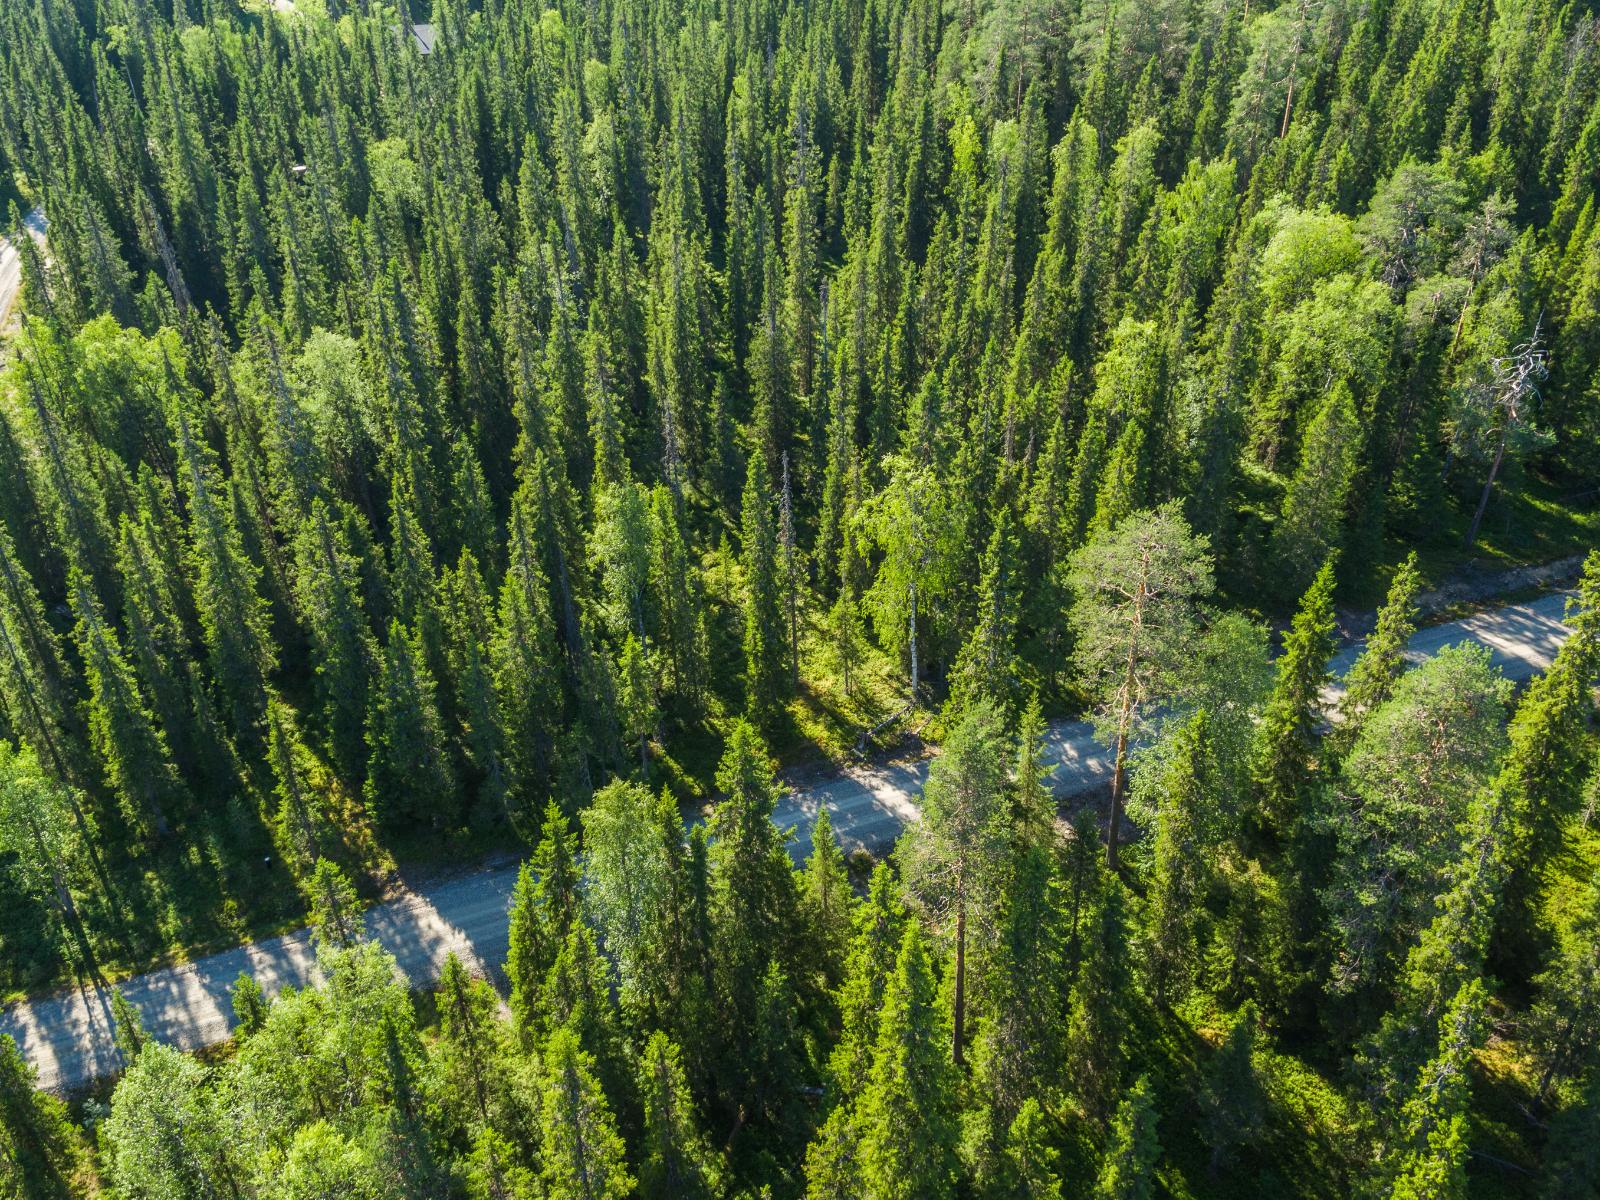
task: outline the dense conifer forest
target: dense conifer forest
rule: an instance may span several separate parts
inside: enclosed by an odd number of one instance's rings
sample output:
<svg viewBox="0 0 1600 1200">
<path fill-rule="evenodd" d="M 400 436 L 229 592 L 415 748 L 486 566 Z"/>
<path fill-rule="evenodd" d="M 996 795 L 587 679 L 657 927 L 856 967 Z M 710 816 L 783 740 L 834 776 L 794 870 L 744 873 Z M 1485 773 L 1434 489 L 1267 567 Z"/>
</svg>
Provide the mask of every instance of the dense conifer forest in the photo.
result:
<svg viewBox="0 0 1600 1200">
<path fill-rule="evenodd" d="M 141 1200 L 1011 1200 L 1278 1197 L 1579 1200 L 1600 1195 L 1600 553 L 1586 561 L 1553 666 L 1518 690 L 1471 644 L 1408 661 L 1422 593 L 1465 565 L 1543 563 L 1600 544 L 1600 25 L 1583 0 L 433 0 L 4 0 L 0 5 L 0 215 L 22 279 L 0 348 L 0 1000 L 76 985 L 109 995 L 124 1072 L 69 1102 L 41 1092 L 18 1046 L 0 1037 L 0 1197 Z M 492 982 L 451 960 L 436 988 L 410 991 L 361 915 L 405 864 L 469 864 L 492 852 L 526 855 Z M 233 1042 L 191 1057 L 147 1034 L 116 979 L 311 922 L 324 983 L 271 996 L 241 977 Z M 937 748 L 917 819 L 895 845 L 846 855 L 823 813 L 794 843 L 772 822 L 785 768 L 824 772 L 917 735 Z M 1049 720 L 1085 714 L 1114 757 L 1110 789 L 1060 805 L 1047 779 Z M 1341 613 L 1378 610 L 1343 690 L 1329 689 Z"/>
</svg>

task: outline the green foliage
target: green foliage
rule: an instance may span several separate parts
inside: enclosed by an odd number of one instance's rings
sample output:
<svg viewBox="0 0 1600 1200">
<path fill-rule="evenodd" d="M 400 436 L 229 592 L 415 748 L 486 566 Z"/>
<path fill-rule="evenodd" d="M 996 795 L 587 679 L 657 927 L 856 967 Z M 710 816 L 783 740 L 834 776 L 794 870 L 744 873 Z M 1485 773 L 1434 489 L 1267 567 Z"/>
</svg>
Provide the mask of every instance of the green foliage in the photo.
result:
<svg viewBox="0 0 1600 1200">
<path fill-rule="evenodd" d="M 1102 1164 L 1095 1187 L 1095 1195 L 1102 1200 L 1147 1200 L 1154 1195 L 1154 1167 L 1160 1152 L 1160 1144 L 1157 1137 L 1152 1084 L 1147 1076 L 1141 1076 L 1118 1105 Z"/>
<path fill-rule="evenodd" d="M 925 912 L 931 930 L 953 947 L 952 1054 L 957 1065 L 962 1064 L 967 1036 L 966 1001 L 969 929 L 987 926 L 995 909 L 1001 864 L 1006 847 L 1005 767 L 1000 717 L 992 702 L 983 701 L 970 708 L 947 737 L 944 753 L 930 769 L 921 818 L 899 846 L 898 853 L 908 890 Z"/>
<path fill-rule="evenodd" d="M 235 1036 L 241 1040 L 247 1039 L 265 1024 L 270 1004 L 257 981 L 246 972 L 241 971 L 233 987 L 231 995 L 231 1005 L 235 1022 Z"/>
<path fill-rule="evenodd" d="M 639 1195 L 657 1200 L 680 1197 L 686 1200 L 708 1200 L 720 1194 L 720 1167 L 707 1142 L 695 1126 L 695 1114 L 678 1048 L 663 1032 L 655 1032 L 645 1047 L 641 1059 L 639 1089 L 644 1112 L 644 1144 L 647 1153 L 640 1169 Z"/>
<path fill-rule="evenodd" d="M 1562 653 L 1502 730 L 1503 687 L 1471 653 L 1405 669 L 1417 598 L 1464 562 L 1543 563 L 1594 543 L 1600 360 L 1600 50 L 1583 5 L 1415 0 L 1386 5 L 1115 2 L 584 5 L 0 3 L 0 188 L 22 315 L 0 370 L 0 952 L 0 992 L 118 976 L 297 923 L 309 906 L 329 984 L 265 999 L 238 986 L 239 1045 L 204 1070 L 142 1040 L 98 1135 L 113 1196 L 377 1197 L 794 1194 L 821 1196 L 1049 1196 L 1087 1189 L 1107 1126 L 1106 1194 L 1154 1191 L 1152 1078 L 1170 1115 L 1159 1189 L 1174 1194 L 1459 1193 L 1466 1149 L 1517 1104 L 1551 1124 L 1506 1151 L 1556 1195 L 1582 1192 L 1593 1130 L 1588 987 L 1585 900 L 1600 558 L 1590 562 Z M 422 1031 L 387 958 L 363 945 L 351 879 L 538 840 L 509 914 L 509 1027 L 484 986 L 450 963 Z M 939 739 L 922 817 L 895 852 L 915 926 L 887 868 L 855 903 L 832 819 L 789 841 L 770 752 L 807 769 L 869 732 Z M 1042 772 L 1081 704 L 1116 751 L 1105 868 L 1090 803 L 1051 796 Z M 1440 1047 L 1458 992 L 1493 976 L 1507 1070 L 1472 1097 Z M 1327 732 L 1335 589 L 1356 604 L 1410 550 Z M 0 1143 L 0 1192 L 93 1192 L 92 1166 L 20 1136 Z M 1244 1083 L 1252 1056 L 1279 1087 L 1261 1116 Z M 1302 598 L 1274 668 L 1266 630 Z M 6 1120 L 31 1126 L 13 1063 Z"/>
<path fill-rule="evenodd" d="M 566 819 L 553 803 L 547 809 L 541 838 L 533 856 L 520 870 L 511 903 L 509 923 L 509 951 L 506 970 L 511 985 L 510 1010 L 525 1037 L 533 1027 L 545 980 L 578 916 L 579 880 L 574 841 Z"/>
<path fill-rule="evenodd" d="M 12 1194 L 22 1197 L 68 1197 L 78 1155 L 76 1140 L 60 1101 L 35 1090 L 36 1074 L 23 1057 L 10 1034 L 0 1036 L 0 1128 L 7 1138 L 0 1156 L 0 1183 Z"/>
<path fill-rule="evenodd" d="M 1388 701 L 1368 716 L 1343 765 L 1339 812 L 1335 819 L 1339 857 L 1327 898 L 1340 948 L 1333 979 L 1333 992 L 1359 998 L 1375 979 L 1394 977 L 1398 948 L 1410 945 L 1436 912 L 1435 885 L 1466 850 L 1463 839 L 1475 799 L 1482 793 L 1505 749 L 1504 718 L 1509 689 L 1490 664 L 1488 650 L 1464 644 L 1444 650 L 1398 680 Z"/>
<path fill-rule="evenodd" d="M 860 1101 L 858 1117 L 862 1134 L 860 1153 L 864 1196 L 885 1200 L 954 1196 L 957 1128 L 953 1108 L 955 1076 L 937 994 L 938 984 L 916 923 L 911 924 L 903 937 L 896 965 L 886 984 L 873 1065 Z"/>
<path fill-rule="evenodd" d="M 594 1058 L 583 1050 L 575 1032 L 562 1027 L 553 1032 L 544 1048 L 541 1076 L 541 1178 L 546 1195 L 553 1200 L 623 1200 L 635 1185 L 624 1160 L 624 1147 L 605 1096 L 594 1073 Z"/>
<path fill-rule="evenodd" d="M 1256 811 L 1266 827 L 1286 834 L 1301 816 L 1311 787 L 1317 744 L 1316 731 L 1322 708 L 1322 693 L 1328 679 L 1328 661 L 1333 651 L 1333 561 L 1325 562 L 1302 599 L 1277 663 L 1276 680 L 1257 733 L 1253 757 Z"/>
<path fill-rule="evenodd" d="M 1379 610 L 1374 630 L 1344 681 L 1345 693 L 1339 709 L 1340 727 L 1329 737 L 1335 746 L 1347 749 L 1355 741 L 1365 719 L 1387 701 L 1406 666 L 1404 655 L 1406 645 L 1416 628 L 1415 600 L 1421 583 L 1414 551 L 1395 572 L 1384 604 Z"/>
<path fill-rule="evenodd" d="M 1074 555 L 1071 568 L 1072 589 L 1076 597 L 1070 615 L 1077 665 L 1095 699 L 1097 734 L 1115 747 L 1111 818 L 1107 836 L 1108 863 L 1116 869 L 1127 747 L 1146 708 L 1172 694 L 1182 659 L 1194 635 L 1196 606 L 1213 589 L 1208 539 L 1193 534 L 1175 502 L 1153 511 L 1136 513 L 1098 535 Z"/>
<path fill-rule="evenodd" d="M 1266 1116 L 1266 1099 L 1255 1062 L 1258 1015 L 1255 1006 L 1247 1001 L 1229 1020 L 1224 1039 L 1209 1067 L 1201 1095 L 1206 1139 L 1211 1149 L 1213 1171 L 1226 1164 L 1239 1147 L 1250 1147 L 1260 1135 Z"/>
</svg>

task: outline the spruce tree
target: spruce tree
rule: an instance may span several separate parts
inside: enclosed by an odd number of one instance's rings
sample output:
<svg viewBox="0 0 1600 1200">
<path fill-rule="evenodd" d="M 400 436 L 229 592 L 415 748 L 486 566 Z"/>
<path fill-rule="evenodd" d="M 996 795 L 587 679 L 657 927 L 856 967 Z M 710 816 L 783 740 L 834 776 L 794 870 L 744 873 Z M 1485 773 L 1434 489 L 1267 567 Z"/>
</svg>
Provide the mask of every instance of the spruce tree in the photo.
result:
<svg viewBox="0 0 1600 1200">
<path fill-rule="evenodd" d="M 1066 1035 L 1066 1077 L 1090 1118 L 1103 1126 L 1112 1119 L 1125 1084 L 1131 1028 L 1137 1014 L 1137 997 L 1128 947 L 1131 933 L 1126 889 L 1118 876 L 1098 863 L 1090 865 L 1095 877 L 1087 889 L 1093 905 L 1082 922 L 1081 962 L 1073 984 L 1070 1015 Z"/>
<path fill-rule="evenodd" d="M 220 469 L 209 449 L 199 440 L 188 411 L 192 401 L 168 360 L 169 419 L 178 450 L 180 475 L 189 509 L 195 600 L 206 642 L 213 678 L 230 708 L 231 726 L 243 745 L 256 750 L 265 746 L 265 721 L 269 678 L 276 665 L 276 653 L 269 627 L 269 611 L 259 592 L 260 568 L 246 556 L 240 533 L 219 482 Z"/>
<path fill-rule="evenodd" d="M 368 752 L 364 735 L 370 691 L 378 674 L 380 654 L 360 596 L 359 568 L 339 522 L 332 520 L 325 504 L 319 499 L 295 539 L 297 606 L 314 650 L 316 684 L 328 749 L 342 781 L 353 788 L 363 780 Z"/>
<path fill-rule="evenodd" d="M 259 1031 L 266 1022 L 270 1004 L 260 986 L 253 977 L 242 970 L 232 988 L 230 1000 L 235 1026 L 235 1038 L 241 1042 Z"/>
<path fill-rule="evenodd" d="M 732 729 L 716 780 L 724 795 L 713 810 L 709 823 L 714 989 L 730 1020 L 749 1030 L 758 1028 L 762 980 L 772 962 L 781 966 L 795 962 L 803 929 L 798 889 L 783 835 L 770 820 L 779 794 L 764 742 L 749 724 L 741 720 Z M 745 1056 L 731 1053 L 722 1071 L 727 1097 L 736 1103 L 759 1085 Z"/>
<path fill-rule="evenodd" d="M 439 830 L 454 827 L 458 818 L 458 793 L 445 745 L 433 678 L 425 660 L 420 637 L 392 620 L 370 703 L 367 726 L 368 761 L 364 789 L 367 805 L 377 820 L 392 832 L 427 827 Z"/>
<path fill-rule="evenodd" d="M 457 955 L 451 951 L 441 972 L 437 997 L 442 1035 L 449 1052 L 444 1066 L 454 1092 L 466 1101 L 465 1106 L 473 1115 L 473 1119 L 485 1126 L 492 1124 L 491 1095 L 499 1068 L 499 1042 L 498 999 L 486 984 L 471 977 Z"/>
<path fill-rule="evenodd" d="M 770 729 L 781 700 L 787 691 L 785 664 L 785 637 L 778 569 L 776 537 L 772 513 L 772 484 L 761 454 L 751 455 L 742 503 L 743 535 L 742 557 L 745 581 L 744 645 L 748 712 L 761 727 Z"/>
<path fill-rule="evenodd" d="M 609 1103 L 596 1077 L 594 1057 L 583 1050 L 576 1032 L 565 1027 L 554 1030 L 544 1045 L 541 1058 L 540 1089 L 541 1181 L 548 1200 L 625 1200 L 636 1183 L 627 1170 L 624 1148 Z"/>
<path fill-rule="evenodd" d="M 1301 600 L 1277 664 L 1275 685 L 1258 728 L 1253 756 L 1253 770 L 1258 818 L 1267 828 L 1286 838 L 1303 812 L 1317 757 L 1317 727 L 1322 711 L 1322 693 L 1328 682 L 1328 663 L 1333 650 L 1334 621 L 1333 606 L 1334 573 L 1332 560 L 1326 562 Z"/>
<path fill-rule="evenodd" d="M 957 1075 L 950 1057 L 934 969 L 917 926 L 913 922 L 904 935 L 894 971 L 887 981 L 872 1068 L 860 1101 L 861 1169 L 864 1196 L 874 1200 L 953 1197 L 957 1182 L 957 1126 L 954 1104 Z"/>
<path fill-rule="evenodd" d="M 534 511 L 537 501 L 531 483 L 523 484 L 513 501 L 507 552 L 508 565 L 501 587 L 495 633 L 489 651 L 500 724 L 504 731 L 511 795 L 522 818 L 535 818 L 547 797 L 553 770 L 555 732 L 552 719 L 560 710 L 560 665 L 552 660 L 558 637 L 551 607 L 550 587 L 536 539 Z"/>
<path fill-rule="evenodd" d="M 1201 1096 L 1205 1123 L 1205 1137 L 1211 1148 L 1211 1167 L 1214 1172 L 1228 1164 L 1238 1148 L 1252 1146 L 1259 1136 L 1266 1117 L 1266 1100 L 1255 1062 L 1257 1010 L 1248 1000 L 1229 1019 L 1223 1041 L 1208 1068 Z"/>
<path fill-rule="evenodd" d="M 1482 983 L 1475 980 L 1463 985 L 1443 1018 L 1437 1056 L 1424 1067 L 1413 1092 L 1400 1112 L 1400 1136 L 1389 1171 L 1391 1200 L 1461 1200 L 1466 1196 L 1467 1110 L 1470 1099 L 1469 1065 L 1481 1035 L 1480 1027 L 1485 996 Z"/>
<path fill-rule="evenodd" d="M 1156 1130 L 1153 1091 L 1149 1076 L 1142 1076 L 1119 1103 L 1095 1189 L 1096 1200 L 1149 1200 L 1154 1195 L 1156 1162 L 1161 1152 Z"/>
<path fill-rule="evenodd" d="M 1147 968 L 1153 997 L 1159 1002 L 1182 1001 L 1194 981 L 1201 959 L 1200 932 L 1203 926 L 1208 889 L 1215 870 L 1214 849 L 1207 835 L 1205 806 L 1213 784 L 1208 715 L 1203 708 L 1188 718 L 1176 733 L 1171 760 L 1162 776 L 1162 794 L 1158 801 L 1149 890 L 1149 929 Z"/>
<path fill-rule="evenodd" d="M 1014 644 L 1018 619 L 1018 590 L 1015 576 L 1017 552 L 1009 509 L 1001 509 L 980 567 L 978 620 L 953 665 L 950 707 L 955 712 L 982 697 L 1009 713 L 1018 700 L 1018 663 Z"/>
<path fill-rule="evenodd" d="M 811 945 L 809 958 L 829 991 L 835 990 L 842 981 L 854 907 L 854 900 L 843 853 L 834 835 L 827 807 L 822 805 L 811 829 L 812 850 L 804 865 L 800 896 Z"/>
<path fill-rule="evenodd" d="M 1328 736 L 1334 746 L 1346 750 L 1355 741 L 1363 720 L 1386 701 L 1405 666 L 1405 651 L 1416 625 L 1415 601 L 1421 584 L 1416 555 L 1413 551 L 1394 573 L 1384 605 L 1379 610 L 1374 631 L 1344 680 L 1344 695 L 1340 703 L 1338 728 Z"/>
<path fill-rule="evenodd" d="M 518 1028 L 526 1040 L 534 1030 L 545 979 L 578 916 L 579 884 L 575 841 L 565 817 L 553 802 L 546 809 L 540 839 L 532 858 L 521 867 L 510 905 L 509 944 L 506 973 L 511 985 L 510 1006 Z"/>
<path fill-rule="evenodd" d="M 69 595 L 77 621 L 76 638 L 82 650 L 89 691 L 88 721 L 90 740 L 130 832 L 141 837 L 164 834 L 170 829 L 170 820 L 189 805 L 189 797 L 173 764 L 165 737 L 151 718 L 114 630 L 107 624 L 86 577 L 75 571 L 69 583 Z"/>
<path fill-rule="evenodd" d="M 640 1060 L 638 1090 L 644 1110 L 643 1158 L 639 1178 L 639 1195 L 647 1200 L 711 1200 L 720 1195 L 721 1171 L 716 1156 L 697 1127 L 695 1110 L 677 1046 L 659 1029 L 650 1036 Z"/>
</svg>

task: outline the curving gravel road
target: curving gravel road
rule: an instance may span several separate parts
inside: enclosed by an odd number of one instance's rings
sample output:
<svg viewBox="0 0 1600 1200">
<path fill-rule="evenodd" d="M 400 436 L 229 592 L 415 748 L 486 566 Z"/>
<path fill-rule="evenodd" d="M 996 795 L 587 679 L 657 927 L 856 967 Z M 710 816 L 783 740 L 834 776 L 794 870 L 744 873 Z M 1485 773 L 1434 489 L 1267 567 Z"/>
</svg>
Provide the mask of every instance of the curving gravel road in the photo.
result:
<svg viewBox="0 0 1600 1200">
<path fill-rule="evenodd" d="M 490 865 L 377 906 L 367 912 L 368 932 L 394 954 L 403 972 L 417 985 L 433 983 L 452 949 L 486 974 L 496 974 L 509 948 L 506 915 L 518 868 L 514 861 Z M 151 1035 L 188 1051 L 225 1040 L 231 1028 L 230 988 L 241 971 L 249 971 L 268 993 L 316 981 L 315 963 L 308 932 L 303 930 L 144 975 L 121 985 L 124 996 L 138 1008 Z M 877 766 L 848 768 L 824 782 L 789 793 L 779 804 L 774 822 L 792 833 L 791 851 L 798 860 L 809 852 L 809 829 L 823 803 L 846 850 L 886 846 L 917 813 L 917 799 L 927 778 L 928 759 Z M 68 1091 L 121 1068 L 112 1040 L 107 998 L 91 990 L 77 990 L 12 1006 L 0 1015 L 0 1033 L 10 1033 L 38 1072 L 41 1087 Z M 1567 632 L 1562 622 L 1567 593 L 1554 593 L 1529 603 L 1514 605 L 1420 631 L 1410 642 L 1411 657 L 1419 659 L 1457 642 L 1472 639 L 1489 646 L 1506 677 L 1523 682 L 1549 664 Z M 1054 788 L 1063 797 L 1108 783 L 1112 764 L 1085 722 L 1057 721 L 1048 731 Z M 1344 648 L 1329 665 L 1342 676 L 1360 651 L 1360 643 Z"/>
</svg>

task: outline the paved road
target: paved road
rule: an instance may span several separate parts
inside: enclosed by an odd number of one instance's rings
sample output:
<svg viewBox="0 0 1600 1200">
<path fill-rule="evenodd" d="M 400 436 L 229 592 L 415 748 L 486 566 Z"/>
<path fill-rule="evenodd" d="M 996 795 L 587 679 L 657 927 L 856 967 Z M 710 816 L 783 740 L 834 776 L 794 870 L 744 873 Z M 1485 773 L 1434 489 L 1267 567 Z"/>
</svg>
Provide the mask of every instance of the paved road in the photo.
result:
<svg viewBox="0 0 1600 1200">
<path fill-rule="evenodd" d="M 0 324 L 7 318 L 21 283 L 21 265 L 20 254 L 7 238 L 0 237 Z M 47 223 L 40 210 L 33 210 L 24 217 L 24 223 L 36 241 L 43 245 Z"/>
<path fill-rule="evenodd" d="M 457 877 L 374 908 L 368 914 L 368 930 L 395 955 L 406 975 L 418 985 L 433 982 L 451 950 L 488 972 L 497 969 L 507 953 L 507 911 L 517 867 L 503 863 Z M 141 976 L 122 987 L 154 1036 L 184 1049 L 196 1049 L 227 1038 L 231 1024 L 230 987 L 241 971 L 248 970 L 268 993 L 314 981 L 316 965 L 305 930 Z M 790 846 L 797 860 L 809 852 L 808 831 L 821 805 L 826 804 L 837 835 L 846 848 L 885 846 L 917 814 L 916 802 L 927 776 L 927 760 L 849 769 L 823 783 L 790 793 L 780 802 L 775 822 L 795 834 Z M 0 1014 L 0 1033 L 10 1033 L 38 1070 L 41 1087 L 71 1089 L 118 1068 L 105 999 L 78 990 L 14 1007 Z M 1523 681 L 1548 665 L 1564 636 L 1564 592 L 1421 631 L 1410 643 L 1417 658 L 1470 638 L 1488 645 L 1508 678 Z M 1107 783 L 1112 765 L 1084 722 L 1054 722 L 1048 733 L 1055 790 L 1064 797 Z M 1347 671 L 1360 646 L 1345 648 L 1331 663 L 1336 674 Z"/>
</svg>

